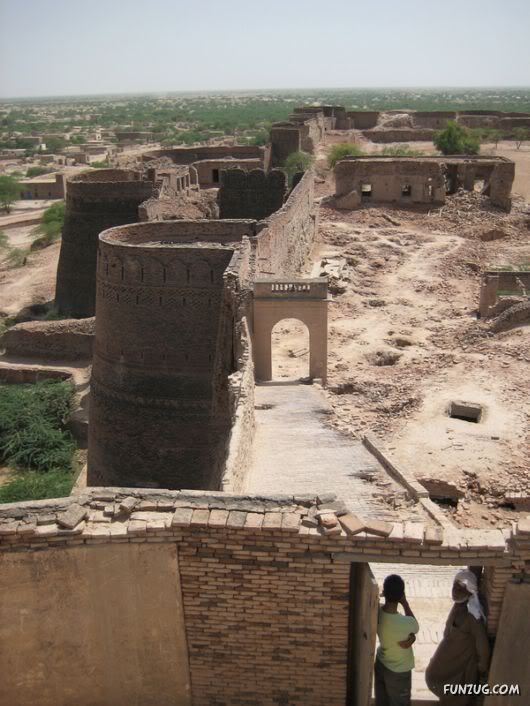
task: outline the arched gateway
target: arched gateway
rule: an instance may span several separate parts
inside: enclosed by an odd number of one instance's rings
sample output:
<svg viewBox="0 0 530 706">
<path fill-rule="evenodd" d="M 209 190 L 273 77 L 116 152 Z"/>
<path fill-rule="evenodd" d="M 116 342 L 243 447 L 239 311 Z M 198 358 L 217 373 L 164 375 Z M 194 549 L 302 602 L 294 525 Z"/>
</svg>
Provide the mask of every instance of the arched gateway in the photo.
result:
<svg viewBox="0 0 530 706">
<path fill-rule="evenodd" d="M 327 278 L 281 280 L 260 278 L 255 280 L 253 290 L 254 303 L 253 310 L 253 346 L 256 380 L 261 381 L 272 380 L 272 350 L 271 337 L 273 327 L 283 319 L 297 319 L 306 325 L 309 331 L 309 346 L 310 350 L 309 373 L 311 378 L 320 378 L 325 384 L 327 376 L 327 311 L 328 301 Z"/>
</svg>

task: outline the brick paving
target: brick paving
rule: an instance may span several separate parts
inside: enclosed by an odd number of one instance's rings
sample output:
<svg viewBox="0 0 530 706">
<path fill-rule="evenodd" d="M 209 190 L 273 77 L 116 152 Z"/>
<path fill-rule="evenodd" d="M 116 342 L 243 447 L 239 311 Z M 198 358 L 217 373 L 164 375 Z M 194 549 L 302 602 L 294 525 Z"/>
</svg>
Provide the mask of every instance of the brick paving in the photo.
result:
<svg viewBox="0 0 530 706">
<path fill-rule="evenodd" d="M 300 384 L 263 384 L 255 387 L 256 425 L 252 464 L 246 491 L 254 494 L 332 492 L 345 502 L 352 511 L 362 517 L 374 517 L 391 520 L 414 519 L 426 519 L 419 509 L 412 507 L 408 510 L 395 510 L 379 497 L 388 492 L 402 493 L 403 488 L 391 479 L 383 468 L 361 443 L 334 429 L 325 422 L 330 409 L 321 392 L 315 386 Z M 362 475 L 376 473 L 376 482 L 365 480 Z"/>
</svg>

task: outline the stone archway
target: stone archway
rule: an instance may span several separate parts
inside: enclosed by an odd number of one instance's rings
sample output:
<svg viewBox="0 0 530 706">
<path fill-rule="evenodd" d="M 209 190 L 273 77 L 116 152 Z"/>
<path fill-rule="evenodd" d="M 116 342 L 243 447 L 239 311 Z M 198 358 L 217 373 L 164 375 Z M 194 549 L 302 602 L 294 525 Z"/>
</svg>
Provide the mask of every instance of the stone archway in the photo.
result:
<svg viewBox="0 0 530 706">
<path fill-rule="evenodd" d="M 253 309 L 253 347 L 256 381 L 267 381 L 272 379 L 272 344 L 271 339 L 273 327 L 283 319 L 297 319 L 307 326 L 309 333 L 309 374 L 311 378 L 319 378 L 325 384 L 327 376 L 327 310 L 328 298 L 326 278 L 304 279 L 260 279 L 254 281 L 253 294 L 254 298 Z"/>
</svg>

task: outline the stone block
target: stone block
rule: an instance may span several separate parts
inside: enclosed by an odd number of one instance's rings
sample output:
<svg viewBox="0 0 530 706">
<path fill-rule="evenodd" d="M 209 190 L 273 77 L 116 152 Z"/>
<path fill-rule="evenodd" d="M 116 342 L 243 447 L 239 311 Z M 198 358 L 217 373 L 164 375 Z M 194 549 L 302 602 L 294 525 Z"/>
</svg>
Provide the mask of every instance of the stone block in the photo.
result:
<svg viewBox="0 0 530 706">
<path fill-rule="evenodd" d="M 0 536 L 8 536 L 17 534 L 17 530 L 19 523 L 17 522 L 8 522 L 0 525 Z"/>
<path fill-rule="evenodd" d="M 282 523 L 282 513 L 276 512 L 266 512 L 264 516 L 262 528 L 268 530 L 272 530 L 281 529 Z"/>
<path fill-rule="evenodd" d="M 318 508 L 319 513 L 326 512 L 330 512 L 334 513 L 338 517 L 347 514 L 349 510 L 345 502 L 340 500 L 335 500 L 337 501 L 327 503 L 324 505 L 319 505 Z"/>
<path fill-rule="evenodd" d="M 128 526 L 127 530 L 129 535 L 142 535 L 146 534 L 147 530 L 147 526 L 146 521 L 142 520 L 131 520 L 128 522 Z M 101 525 L 102 529 L 108 529 L 103 525 Z"/>
<path fill-rule="evenodd" d="M 363 531 L 365 525 L 362 520 L 352 513 L 347 513 L 349 514 L 343 515 L 338 518 L 341 525 L 347 534 L 351 535 L 355 535 Z"/>
<path fill-rule="evenodd" d="M 403 523 L 399 522 L 393 523 L 391 534 L 388 535 L 388 540 L 394 542 L 403 542 L 403 538 L 404 530 Z"/>
<path fill-rule="evenodd" d="M 426 528 L 425 526 L 424 540 L 425 544 L 440 545 L 443 543 L 443 527 L 427 526 Z"/>
<path fill-rule="evenodd" d="M 318 513 L 318 517 L 320 525 L 325 528 L 335 528 L 338 524 L 338 519 L 334 513 Z"/>
<path fill-rule="evenodd" d="M 44 525 L 39 525 L 36 527 L 35 534 L 36 537 L 49 537 L 57 535 L 58 531 L 58 527 L 56 523 L 52 525 L 48 524 Z"/>
<path fill-rule="evenodd" d="M 373 519 L 369 518 L 370 519 L 365 520 L 364 527 L 364 531 L 369 534 L 384 537 L 388 537 L 392 531 L 393 527 L 392 523 L 387 522 Z"/>
<path fill-rule="evenodd" d="M 234 529 L 240 529 L 244 527 L 246 522 L 247 512 L 240 511 L 234 510 L 235 511 L 230 511 L 226 525 L 227 528 Z"/>
<path fill-rule="evenodd" d="M 226 510 L 215 509 L 210 511 L 208 526 L 214 528 L 225 528 L 228 519 L 229 512 Z"/>
<path fill-rule="evenodd" d="M 416 543 L 420 544 L 423 542 L 424 532 L 424 524 L 420 522 L 414 522 L 408 521 L 404 523 L 403 541 L 407 543 Z"/>
<path fill-rule="evenodd" d="M 57 515 L 55 514 L 45 514 L 41 515 L 37 515 L 36 519 L 37 525 L 55 524 L 57 520 Z"/>
<path fill-rule="evenodd" d="M 263 523 L 264 519 L 264 515 L 260 513 L 256 513 L 248 512 L 245 522 L 245 529 L 254 530 L 261 530 Z"/>
<path fill-rule="evenodd" d="M 57 515 L 57 521 L 60 526 L 69 529 L 73 529 L 76 525 L 87 517 L 88 512 L 86 507 L 81 506 L 74 502 L 66 511 L 62 512 Z"/>
<path fill-rule="evenodd" d="M 129 496 L 120 502 L 120 511 L 127 515 L 131 514 L 134 508 L 139 504 L 139 499 L 132 496 Z"/>
<path fill-rule="evenodd" d="M 282 522 L 281 527 L 283 531 L 292 532 L 298 532 L 300 525 L 300 515 L 297 513 L 282 513 Z"/>
<path fill-rule="evenodd" d="M 530 535 L 530 516 L 519 520 L 517 524 L 517 535 Z"/>
<path fill-rule="evenodd" d="M 175 511 L 173 515 L 172 522 L 172 527 L 189 527 L 193 514 L 193 510 L 190 508 L 178 507 Z"/>
<path fill-rule="evenodd" d="M 193 514 L 190 522 L 190 526 L 206 526 L 208 523 L 210 512 L 209 510 L 201 509 L 199 510 L 193 510 Z"/>
<path fill-rule="evenodd" d="M 337 498 L 336 494 L 332 493 L 320 493 L 317 497 L 317 501 L 318 505 L 325 505 L 325 504 L 334 502 Z"/>
</svg>

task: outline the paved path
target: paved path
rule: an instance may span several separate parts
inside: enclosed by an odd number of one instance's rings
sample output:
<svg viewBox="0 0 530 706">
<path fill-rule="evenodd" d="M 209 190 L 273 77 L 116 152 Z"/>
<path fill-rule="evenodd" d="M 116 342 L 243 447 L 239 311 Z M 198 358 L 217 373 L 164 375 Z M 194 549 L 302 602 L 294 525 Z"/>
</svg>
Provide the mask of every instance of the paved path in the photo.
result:
<svg viewBox="0 0 530 706">
<path fill-rule="evenodd" d="M 339 432 L 325 422 L 330 408 L 317 387 L 301 384 L 276 384 L 259 384 L 255 389 L 256 422 L 257 426 L 253 450 L 253 459 L 247 487 L 249 493 L 306 493 L 333 492 L 360 516 L 394 519 L 404 519 L 402 511 L 398 512 L 380 498 L 383 493 L 393 492 L 402 493 L 404 489 L 392 480 L 377 461 L 361 443 Z M 419 511 L 412 507 L 409 514 L 418 518 Z M 364 480 L 362 475 L 375 476 L 375 481 Z"/>
</svg>

